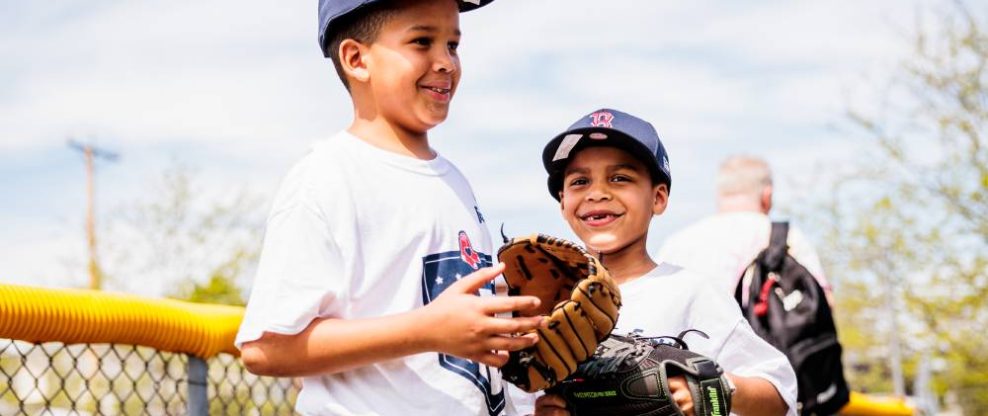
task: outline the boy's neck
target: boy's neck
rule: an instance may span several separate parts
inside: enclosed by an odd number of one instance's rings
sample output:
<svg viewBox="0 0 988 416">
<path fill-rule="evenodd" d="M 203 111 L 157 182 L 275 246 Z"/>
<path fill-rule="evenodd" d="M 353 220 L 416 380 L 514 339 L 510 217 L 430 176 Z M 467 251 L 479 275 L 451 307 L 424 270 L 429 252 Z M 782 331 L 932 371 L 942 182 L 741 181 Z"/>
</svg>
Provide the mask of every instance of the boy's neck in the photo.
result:
<svg viewBox="0 0 988 416">
<path fill-rule="evenodd" d="M 616 283 L 621 284 L 638 278 L 644 275 L 656 267 L 657 265 L 648 254 L 644 244 L 632 244 L 632 245 L 611 253 L 595 253 L 609 273 L 611 277 Z"/>
<path fill-rule="evenodd" d="M 436 158 L 436 153 L 430 148 L 426 132 L 415 132 L 407 130 L 388 122 L 382 118 L 368 119 L 357 117 L 347 130 L 356 137 L 374 146 L 388 151 L 423 160 L 430 160 Z"/>
</svg>

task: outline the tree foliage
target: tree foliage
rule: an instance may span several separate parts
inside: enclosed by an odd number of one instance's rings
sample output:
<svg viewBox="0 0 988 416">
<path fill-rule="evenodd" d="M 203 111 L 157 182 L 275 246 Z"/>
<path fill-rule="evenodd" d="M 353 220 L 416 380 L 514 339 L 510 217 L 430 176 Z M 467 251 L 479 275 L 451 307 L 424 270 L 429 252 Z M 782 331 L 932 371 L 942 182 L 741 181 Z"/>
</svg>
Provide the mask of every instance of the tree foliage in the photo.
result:
<svg viewBox="0 0 988 416">
<path fill-rule="evenodd" d="M 984 334 L 988 325 L 988 32 L 988 22 L 960 5 L 938 17 L 934 28 L 918 27 L 912 56 L 891 81 L 877 110 L 849 109 L 850 124 L 869 138 L 867 159 L 834 180 L 823 202 L 828 242 L 822 250 L 832 276 L 839 276 L 838 318 L 850 379 L 857 389 L 891 391 L 888 381 L 899 362 L 907 380 L 915 379 L 919 362 L 925 354 L 935 361 L 932 386 L 940 396 L 953 396 L 966 414 L 988 414 L 988 360 L 984 359 L 988 338 Z"/>
<path fill-rule="evenodd" d="M 154 294 L 199 302 L 243 305 L 244 301 L 239 281 L 253 270 L 259 252 L 263 229 L 263 215 L 259 199 L 245 191 L 206 192 L 197 184 L 195 169 L 177 163 L 168 168 L 141 199 L 120 207 L 109 222 L 103 266 L 108 273 L 111 286 L 129 291 L 147 292 L 152 287 Z"/>
</svg>

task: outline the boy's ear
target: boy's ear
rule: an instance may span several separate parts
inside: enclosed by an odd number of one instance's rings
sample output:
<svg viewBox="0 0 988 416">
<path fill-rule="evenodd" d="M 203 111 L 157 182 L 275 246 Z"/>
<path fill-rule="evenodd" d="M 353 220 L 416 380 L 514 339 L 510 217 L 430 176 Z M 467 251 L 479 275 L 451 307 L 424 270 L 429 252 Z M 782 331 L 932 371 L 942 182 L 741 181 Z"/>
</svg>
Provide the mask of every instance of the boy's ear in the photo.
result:
<svg viewBox="0 0 988 416">
<path fill-rule="evenodd" d="M 661 215 L 665 210 L 667 206 L 668 202 L 668 184 L 663 183 L 653 187 L 653 194 L 654 198 L 653 207 L 653 215 Z"/>
<path fill-rule="evenodd" d="M 348 77 L 360 82 L 366 82 L 369 78 L 366 62 L 367 51 L 366 46 L 353 39 L 346 39 L 340 43 L 338 54 L 339 52 L 341 66 L 344 72 Z"/>
</svg>

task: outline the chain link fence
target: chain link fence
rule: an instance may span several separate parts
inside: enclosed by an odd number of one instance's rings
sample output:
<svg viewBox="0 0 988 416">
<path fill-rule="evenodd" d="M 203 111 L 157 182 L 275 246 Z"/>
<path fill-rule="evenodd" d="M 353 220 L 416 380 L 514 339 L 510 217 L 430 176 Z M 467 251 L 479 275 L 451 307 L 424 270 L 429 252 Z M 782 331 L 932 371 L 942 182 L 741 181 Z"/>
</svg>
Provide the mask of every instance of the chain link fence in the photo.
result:
<svg viewBox="0 0 988 416">
<path fill-rule="evenodd" d="M 292 379 L 255 376 L 247 372 L 236 357 L 223 352 L 205 361 L 187 354 L 165 352 L 153 348 L 119 344 L 66 344 L 54 342 L 34 343 L 0 338 L 0 415 L 278 415 L 291 415 L 298 388 Z"/>
</svg>

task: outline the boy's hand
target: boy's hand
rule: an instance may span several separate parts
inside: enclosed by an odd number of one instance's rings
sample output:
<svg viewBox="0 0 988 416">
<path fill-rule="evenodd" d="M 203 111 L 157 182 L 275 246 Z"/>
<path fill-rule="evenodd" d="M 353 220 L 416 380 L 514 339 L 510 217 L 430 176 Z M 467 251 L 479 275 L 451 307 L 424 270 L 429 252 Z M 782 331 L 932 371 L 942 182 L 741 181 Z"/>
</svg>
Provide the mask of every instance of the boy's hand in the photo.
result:
<svg viewBox="0 0 988 416">
<path fill-rule="evenodd" d="M 553 394 L 547 394 L 537 398 L 535 405 L 535 411 L 534 416 L 569 416 L 570 412 L 566 408 L 566 402 L 561 396 Z"/>
<path fill-rule="evenodd" d="M 680 376 L 668 377 L 668 385 L 673 400 L 682 412 L 684 416 L 695 416 L 693 398 L 686 380 L 685 377 L 680 375 Z"/>
<path fill-rule="evenodd" d="M 423 328 L 431 334 L 430 349 L 464 358 L 491 366 L 499 367 L 508 361 L 508 351 L 517 351 L 533 345 L 539 340 L 535 332 L 516 337 L 511 334 L 528 332 L 542 325 L 544 318 L 540 316 L 533 317 L 499 318 L 495 314 L 529 310 L 539 306 L 540 300 L 533 296 L 496 296 L 479 297 L 475 293 L 504 271 L 504 263 L 499 263 L 495 266 L 481 269 L 462 278 L 445 289 L 436 299 L 421 310 L 424 315 Z"/>
</svg>

